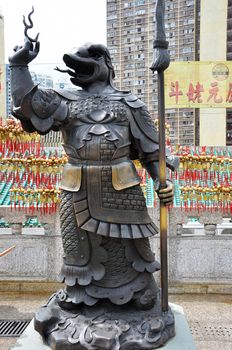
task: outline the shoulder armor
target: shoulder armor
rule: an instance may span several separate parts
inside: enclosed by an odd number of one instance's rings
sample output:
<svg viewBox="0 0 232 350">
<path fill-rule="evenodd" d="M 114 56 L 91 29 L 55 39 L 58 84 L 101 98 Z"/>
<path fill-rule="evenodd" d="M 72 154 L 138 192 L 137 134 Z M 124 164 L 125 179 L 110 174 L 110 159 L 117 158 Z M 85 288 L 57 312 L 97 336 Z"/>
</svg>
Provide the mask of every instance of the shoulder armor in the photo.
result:
<svg viewBox="0 0 232 350">
<path fill-rule="evenodd" d="M 44 119 L 51 115 L 56 111 L 59 106 L 61 102 L 61 100 L 54 90 L 40 89 L 38 89 L 34 94 L 31 101 L 32 107 L 36 115 L 37 115 L 42 119 Z"/>
<path fill-rule="evenodd" d="M 143 102 L 133 94 L 132 93 L 128 94 L 129 95 L 123 97 L 123 99 L 127 105 L 128 105 L 133 108 L 140 108 L 145 106 L 144 102 Z"/>
<path fill-rule="evenodd" d="M 130 93 L 129 92 L 128 96 L 125 97 L 126 101 L 129 102 L 134 102 L 138 100 L 138 99 L 134 94 Z"/>
<path fill-rule="evenodd" d="M 21 103 L 21 107 L 13 107 L 13 112 L 15 116 L 25 122 L 23 126 L 25 130 L 29 128 L 30 129 L 34 129 L 41 134 L 46 134 L 50 129 L 57 130 L 66 118 L 68 113 L 68 107 L 67 102 L 63 99 L 53 90 L 42 89 L 38 89 L 38 86 L 34 86 L 24 97 Z"/>
<path fill-rule="evenodd" d="M 146 106 L 145 105 L 140 99 L 129 91 L 120 91 L 118 90 L 111 94 L 107 95 L 107 97 L 111 100 L 115 100 L 120 101 L 120 100 L 130 107 L 134 108 L 138 108 Z"/>
</svg>

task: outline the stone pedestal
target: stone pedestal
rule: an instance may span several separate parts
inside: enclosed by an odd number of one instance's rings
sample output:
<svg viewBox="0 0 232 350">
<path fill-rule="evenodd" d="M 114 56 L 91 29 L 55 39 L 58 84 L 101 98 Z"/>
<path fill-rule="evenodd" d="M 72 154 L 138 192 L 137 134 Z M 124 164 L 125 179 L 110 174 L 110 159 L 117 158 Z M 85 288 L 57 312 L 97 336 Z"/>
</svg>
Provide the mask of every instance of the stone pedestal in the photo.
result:
<svg viewBox="0 0 232 350">
<path fill-rule="evenodd" d="M 176 336 L 169 341 L 166 345 L 161 348 L 164 350 L 196 350 L 193 339 L 184 314 L 183 309 L 178 305 L 172 304 L 170 305 L 175 317 Z M 11 350 L 19 350 L 17 349 L 26 350 L 31 350 L 33 344 L 33 350 L 52 350 L 51 348 L 44 344 L 42 339 L 40 335 L 34 329 L 33 324 L 33 320 L 18 340 L 15 346 L 12 347 Z"/>
</svg>

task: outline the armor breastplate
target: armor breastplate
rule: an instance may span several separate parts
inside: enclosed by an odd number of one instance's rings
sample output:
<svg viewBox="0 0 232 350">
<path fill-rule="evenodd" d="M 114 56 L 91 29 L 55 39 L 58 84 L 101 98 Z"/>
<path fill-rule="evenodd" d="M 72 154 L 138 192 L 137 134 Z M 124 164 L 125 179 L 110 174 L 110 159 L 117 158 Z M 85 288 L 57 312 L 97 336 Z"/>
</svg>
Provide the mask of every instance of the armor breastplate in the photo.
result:
<svg viewBox="0 0 232 350">
<path fill-rule="evenodd" d="M 74 191 L 79 191 L 81 185 L 82 171 L 83 166 L 112 166 L 112 181 L 113 187 L 117 190 L 121 190 L 141 183 L 133 164 L 129 158 L 130 150 L 130 141 L 128 112 L 127 107 L 122 102 L 116 101 L 110 101 L 108 97 L 92 96 L 84 100 L 72 102 L 70 109 L 70 120 L 69 127 L 63 130 L 64 146 L 66 153 L 69 157 L 69 163 L 64 167 L 63 178 L 61 188 Z M 68 139 L 68 144 L 65 143 Z M 70 129 L 70 122 L 72 126 Z"/>
<path fill-rule="evenodd" d="M 126 156 L 129 156 L 129 148 L 130 144 L 129 135 L 129 129 L 128 112 L 127 108 L 122 102 L 116 101 L 110 101 L 108 97 L 92 96 L 84 100 L 71 102 L 70 113 L 69 126 L 68 128 L 63 130 L 64 146 L 66 152 L 69 157 L 85 160 L 94 160 L 98 161 L 103 160 L 111 160 Z M 68 139 L 68 145 L 66 142 Z M 70 128 L 70 123 L 72 127 Z"/>
</svg>

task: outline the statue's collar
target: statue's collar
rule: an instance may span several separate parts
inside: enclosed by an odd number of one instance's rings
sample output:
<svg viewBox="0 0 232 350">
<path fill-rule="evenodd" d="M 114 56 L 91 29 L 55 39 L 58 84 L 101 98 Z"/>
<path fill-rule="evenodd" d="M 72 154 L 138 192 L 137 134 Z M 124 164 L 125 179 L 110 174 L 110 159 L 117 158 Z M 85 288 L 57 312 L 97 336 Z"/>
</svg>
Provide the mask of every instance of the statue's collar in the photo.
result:
<svg viewBox="0 0 232 350">
<path fill-rule="evenodd" d="M 94 93 L 90 93 L 86 91 L 82 90 L 68 90 L 59 89 L 55 90 L 53 91 L 55 91 L 61 96 L 69 100 L 74 101 L 84 98 L 94 96 L 104 97 L 108 97 L 110 99 L 120 99 L 125 98 L 130 95 L 131 95 L 131 92 L 127 91 L 122 91 L 116 90 L 110 93 L 105 92 L 105 93 L 100 94 Z"/>
</svg>

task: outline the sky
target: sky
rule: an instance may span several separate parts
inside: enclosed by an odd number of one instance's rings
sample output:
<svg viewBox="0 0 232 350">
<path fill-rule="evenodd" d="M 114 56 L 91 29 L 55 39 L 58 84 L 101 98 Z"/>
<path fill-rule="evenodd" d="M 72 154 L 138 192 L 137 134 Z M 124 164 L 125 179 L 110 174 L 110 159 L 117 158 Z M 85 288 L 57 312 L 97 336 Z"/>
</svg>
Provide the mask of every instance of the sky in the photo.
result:
<svg viewBox="0 0 232 350">
<path fill-rule="evenodd" d="M 69 52 L 75 47 L 77 47 L 86 42 L 92 42 L 106 44 L 106 0 L 68 0 L 64 1 L 60 0 L 0 0 L 0 9 L 4 16 L 5 26 L 5 53 L 6 61 L 14 46 L 23 44 L 24 34 L 23 15 L 27 16 L 33 5 L 35 9 L 35 13 L 31 16 L 35 27 L 27 32 L 33 39 L 39 31 L 40 34 L 39 39 L 41 45 L 39 54 L 33 62 L 34 64 L 57 63 L 62 62 L 63 54 Z"/>
</svg>

